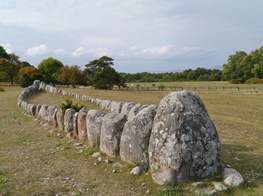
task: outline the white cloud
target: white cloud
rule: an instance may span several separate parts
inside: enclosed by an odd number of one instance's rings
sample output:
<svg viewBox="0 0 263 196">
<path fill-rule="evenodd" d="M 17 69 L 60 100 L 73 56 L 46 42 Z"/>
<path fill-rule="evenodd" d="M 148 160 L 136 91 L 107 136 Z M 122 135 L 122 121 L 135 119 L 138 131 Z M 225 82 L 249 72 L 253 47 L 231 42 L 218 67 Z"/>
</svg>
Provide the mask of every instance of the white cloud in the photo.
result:
<svg viewBox="0 0 263 196">
<path fill-rule="evenodd" d="M 13 53 L 12 49 L 10 48 L 12 48 L 12 44 L 8 43 L 6 44 L 4 44 L 2 45 L 8 54 L 9 54 Z"/>
<path fill-rule="evenodd" d="M 29 56 L 38 56 L 46 54 L 51 51 L 49 49 L 46 45 L 40 45 L 38 46 L 32 47 L 26 50 L 25 54 Z"/>
<path fill-rule="evenodd" d="M 72 54 L 73 57 L 75 57 L 83 55 L 85 52 L 85 48 L 84 47 L 80 47 L 76 49 Z"/>
<path fill-rule="evenodd" d="M 56 49 L 52 52 L 55 54 L 66 54 L 66 50 L 65 50 L 61 48 L 57 49 Z"/>
</svg>

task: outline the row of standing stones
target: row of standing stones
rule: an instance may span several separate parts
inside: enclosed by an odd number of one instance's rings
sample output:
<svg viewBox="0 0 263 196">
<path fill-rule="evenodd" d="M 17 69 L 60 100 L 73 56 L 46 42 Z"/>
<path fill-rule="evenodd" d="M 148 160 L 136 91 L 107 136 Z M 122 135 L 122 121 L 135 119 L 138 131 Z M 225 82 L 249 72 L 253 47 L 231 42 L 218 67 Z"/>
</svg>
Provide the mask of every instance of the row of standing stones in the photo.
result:
<svg viewBox="0 0 263 196">
<path fill-rule="evenodd" d="M 162 99 L 158 107 L 155 105 L 144 105 L 132 103 L 128 103 L 97 99 L 84 95 L 75 94 L 47 85 L 43 82 L 36 80 L 33 84 L 24 90 L 18 97 L 18 106 L 30 114 L 38 117 L 59 129 L 78 136 L 81 140 L 86 139 L 91 147 L 100 146 L 100 150 L 110 156 L 120 156 L 121 159 L 127 162 L 135 162 L 141 164 L 149 164 L 154 182 L 161 185 L 178 183 L 211 176 L 221 171 L 220 154 L 220 144 L 218 134 L 214 125 L 203 103 L 199 97 L 192 92 L 186 91 L 171 92 Z M 40 90 L 90 101 L 111 113 L 106 113 L 99 110 L 89 110 L 84 107 L 78 112 L 71 108 L 66 110 L 64 116 L 61 109 L 57 106 L 37 105 L 28 103 L 25 98 L 34 93 Z M 226 183 L 231 186 L 237 186 L 243 183 L 243 177 L 237 172 L 230 168 L 225 168 L 223 176 Z M 240 176 L 238 182 L 236 176 Z"/>
</svg>

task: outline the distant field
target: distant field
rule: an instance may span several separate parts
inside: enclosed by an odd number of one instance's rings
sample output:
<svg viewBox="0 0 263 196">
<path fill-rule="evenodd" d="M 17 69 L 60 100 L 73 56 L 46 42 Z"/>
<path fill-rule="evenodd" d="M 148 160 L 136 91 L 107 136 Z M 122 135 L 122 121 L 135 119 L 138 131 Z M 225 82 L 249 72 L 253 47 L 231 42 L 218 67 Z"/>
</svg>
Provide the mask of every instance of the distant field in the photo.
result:
<svg viewBox="0 0 263 196">
<path fill-rule="evenodd" d="M 227 192 L 226 195 L 261 195 L 263 191 L 263 97 L 261 92 L 225 91 L 216 91 L 196 90 L 195 92 L 200 96 L 216 126 L 219 134 L 221 145 L 221 157 L 223 165 L 229 165 L 238 170 L 242 174 L 247 182 L 241 187 Z M 45 138 L 46 145 L 50 142 L 55 142 L 54 137 L 47 141 L 47 135 L 39 133 L 38 129 L 32 119 L 20 115 L 19 110 L 15 110 L 15 105 L 16 97 L 22 88 L 15 87 L 13 92 L 11 87 L 4 87 L 5 92 L 0 92 L 0 105 L 1 103 L 0 117 L 5 118 L 13 118 L 14 115 L 19 117 L 22 126 L 26 127 L 31 123 L 33 128 L 27 131 L 19 132 L 21 125 L 15 124 L 11 121 L 0 125 L 0 129 L 3 130 L 0 137 L 8 137 L 8 143 L 0 139 L 0 146 L 9 146 L 0 148 L 1 156 L 5 148 L 14 151 L 18 144 L 13 141 L 19 141 L 20 137 L 16 134 L 20 133 L 22 138 L 26 141 L 26 137 L 33 138 L 31 137 Z M 159 104 L 160 101 L 169 91 L 108 91 L 81 89 L 63 88 L 68 91 L 88 95 L 96 98 L 147 104 Z M 63 98 L 55 95 L 44 93 L 33 95 L 29 102 L 39 103 L 54 104 L 63 101 Z M 233 85 L 226 82 L 181 82 L 177 85 L 190 86 L 212 86 Z M 127 179 L 129 185 L 121 186 L 119 185 L 116 191 L 122 188 L 132 186 L 142 192 L 133 192 L 135 196 L 143 194 L 140 184 L 144 180 L 140 178 L 135 179 Z M 157 195 L 158 191 L 155 185 L 150 180 L 146 182 L 148 188 L 152 190 L 151 195 Z M 183 185 L 185 195 L 189 195 L 189 184 Z M 0 159 L 6 166 L 3 168 L 8 168 L 8 162 L 7 158 L 0 158 Z M 89 165 L 94 168 L 92 161 L 86 160 L 85 168 Z M 121 172 L 118 177 L 123 180 L 128 176 Z M 2 186 L 12 186 L 7 183 L 2 185 L 0 182 L 0 194 Z M 96 184 L 94 189 L 97 190 L 103 185 Z M 175 85 L 175 83 L 164 83 L 164 85 Z M 16 169 L 11 167 L 5 170 L 11 171 Z M 88 108 L 93 107 L 90 103 L 86 103 Z M 62 146 L 66 145 L 66 141 L 62 140 Z M 100 171 L 102 176 L 107 175 L 102 171 Z M 151 84 L 142 83 L 139 85 L 151 85 Z M 13 128 L 11 130 L 7 129 L 9 125 Z M 75 156 L 68 153 L 68 157 Z M 115 179 L 117 184 L 121 182 Z M 158 87 L 159 83 L 154 84 Z M 37 139 L 27 139 L 30 140 L 39 140 Z M 2 167 L 0 164 L 0 173 Z M 109 183 L 115 183 L 110 180 Z M 9 108 L 13 109 L 11 112 Z M 218 195 L 224 195 L 223 193 Z"/>
</svg>

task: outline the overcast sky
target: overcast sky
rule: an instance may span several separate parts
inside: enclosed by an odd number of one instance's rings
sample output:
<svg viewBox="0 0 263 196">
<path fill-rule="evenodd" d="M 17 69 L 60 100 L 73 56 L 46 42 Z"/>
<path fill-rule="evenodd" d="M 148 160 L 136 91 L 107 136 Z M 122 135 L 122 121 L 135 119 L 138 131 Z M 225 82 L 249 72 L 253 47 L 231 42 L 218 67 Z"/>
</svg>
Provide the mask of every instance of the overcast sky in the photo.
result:
<svg viewBox="0 0 263 196">
<path fill-rule="evenodd" d="M 120 72 L 161 72 L 182 70 L 199 67 L 212 68 L 219 68 L 226 62 L 229 55 L 241 50 L 248 53 L 263 46 L 263 0 L 40 0 L 0 0 L 0 43 L 9 53 L 13 52 L 19 56 L 22 61 L 27 61 L 37 67 L 42 60 L 49 57 L 53 57 L 59 60 L 65 65 L 80 65 L 83 69 L 88 62 L 106 55 L 114 59 L 114 68 Z"/>
</svg>

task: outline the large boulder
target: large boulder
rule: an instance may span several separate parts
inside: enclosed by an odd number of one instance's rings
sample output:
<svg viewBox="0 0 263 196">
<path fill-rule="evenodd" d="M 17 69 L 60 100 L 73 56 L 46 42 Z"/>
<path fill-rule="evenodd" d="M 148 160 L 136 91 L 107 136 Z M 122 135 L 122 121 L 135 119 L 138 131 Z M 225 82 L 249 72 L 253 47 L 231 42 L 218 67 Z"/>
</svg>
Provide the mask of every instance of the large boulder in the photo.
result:
<svg viewBox="0 0 263 196">
<path fill-rule="evenodd" d="M 156 113 L 157 106 L 155 105 L 149 105 L 149 106 L 140 111 L 131 121 L 127 121 L 124 127 L 123 132 L 121 137 L 120 148 L 120 153 L 121 159 L 130 162 L 136 161 L 138 163 L 147 163 L 149 162 L 148 153 L 148 148 L 153 121 Z"/>
<path fill-rule="evenodd" d="M 209 116 L 207 111 L 203 103 L 199 97 L 190 91 L 171 92 L 161 100 L 155 117 L 149 146 L 149 159 L 153 180 L 159 184 L 167 184 L 183 182 L 198 178 L 211 176 L 219 170 L 221 165 L 220 160 L 220 144 L 217 132 L 213 122 Z"/>
<path fill-rule="evenodd" d="M 76 112 L 74 109 L 70 108 L 65 111 L 64 120 L 64 130 L 67 134 L 68 133 L 73 131 L 74 123 L 74 116 Z"/>
<path fill-rule="evenodd" d="M 125 122 L 126 124 L 127 119 L 125 114 L 113 113 L 109 113 L 104 116 L 103 122 L 101 128 L 100 146 L 100 150 L 110 156 L 117 156 L 119 153 L 119 148 L 120 140 L 122 133 Z"/>
<path fill-rule="evenodd" d="M 88 111 L 88 109 L 84 107 L 79 111 L 79 112 L 77 120 L 78 132 L 79 138 L 82 140 L 86 140 L 87 138 L 87 131 L 86 118 Z"/>
<path fill-rule="evenodd" d="M 87 114 L 86 120 L 87 128 L 87 133 L 89 146 L 94 147 L 98 146 L 100 145 L 101 127 L 105 113 L 101 111 L 97 110 L 89 110 Z"/>
</svg>

